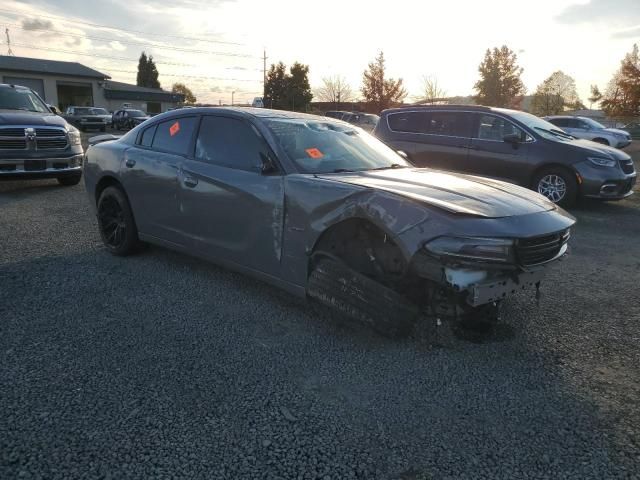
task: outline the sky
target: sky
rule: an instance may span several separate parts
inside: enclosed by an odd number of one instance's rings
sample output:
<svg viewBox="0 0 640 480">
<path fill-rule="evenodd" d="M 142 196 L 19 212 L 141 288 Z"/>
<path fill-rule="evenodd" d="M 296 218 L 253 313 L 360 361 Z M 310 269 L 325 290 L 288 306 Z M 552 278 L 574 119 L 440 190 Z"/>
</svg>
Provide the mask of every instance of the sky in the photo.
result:
<svg viewBox="0 0 640 480">
<path fill-rule="evenodd" d="M 287 66 L 296 61 L 309 65 L 311 87 L 318 87 L 324 77 L 344 76 L 354 91 L 359 92 L 363 72 L 381 49 L 385 54 L 388 77 L 403 79 L 411 99 L 420 95 L 424 76 L 434 77 L 449 96 L 474 94 L 473 87 L 478 78 L 478 66 L 486 49 L 505 44 L 517 53 L 528 94 L 557 69 L 575 78 L 579 95 L 586 104 L 590 85 L 597 84 L 602 91 L 633 43 L 640 43 L 640 0 L 450 0 L 444 1 L 422 0 L 324 0 L 316 4 L 299 0 L 20 0 L 3 0 L 0 4 L 0 27 L 9 29 L 14 55 L 80 62 L 109 75 L 113 80 L 135 83 L 137 60 L 142 50 L 152 54 L 157 63 L 162 87 L 169 90 L 174 82 L 186 83 L 203 103 L 231 103 L 232 91 L 236 102 L 248 101 L 262 93 L 263 50 L 268 57 L 267 64 L 283 61 Z M 0 54 L 7 54 L 7 44 L 2 36 Z"/>
</svg>

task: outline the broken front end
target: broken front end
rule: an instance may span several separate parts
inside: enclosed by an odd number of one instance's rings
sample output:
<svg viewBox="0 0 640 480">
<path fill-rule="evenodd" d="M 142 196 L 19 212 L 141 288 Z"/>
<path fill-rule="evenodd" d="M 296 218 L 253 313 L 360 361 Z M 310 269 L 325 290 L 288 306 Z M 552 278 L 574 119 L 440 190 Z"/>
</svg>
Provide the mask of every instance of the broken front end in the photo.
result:
<svg viewBox="0 0 640 480">
<path fill-rule="evenodd" d="M 566 255 L 571 231 L 567 228 L 555 233 L 527 238 L 504 238 L 441 236 L 431 240 L 413 257 L 411 268 L 413 274 L 417 277 L 428 281 L 428 297 L 427 306 L 437 317 L 450 317 L 459 318 L 477 315 L 491 315 L 501 301 L 519 291 L 528 289 L 536 292 L 536 299 L 540 294 L 539 289 L 546 265 Z"/>
</svg>

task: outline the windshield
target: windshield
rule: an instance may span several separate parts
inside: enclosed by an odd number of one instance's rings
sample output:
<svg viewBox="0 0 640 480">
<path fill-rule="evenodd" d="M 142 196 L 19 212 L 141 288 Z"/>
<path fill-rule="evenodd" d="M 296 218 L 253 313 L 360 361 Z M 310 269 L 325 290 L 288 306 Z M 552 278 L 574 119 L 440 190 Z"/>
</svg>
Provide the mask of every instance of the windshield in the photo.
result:
<svg viewBox="0 0 640 480">
<path fill-rule="evenodd" d="M 407 167 L 412 166 L 394 151 L 375 138 L 359 129 L 345 125 L 317 120 L 279 119 L 267 119 L 266 123 L 283 149 L 302 171 L 306 173 L 326 173 L 348 171 L 361 171 L 374 169 Z"/>
<path fill-rule="evenodd" d="M 100 108 L 93 108 L 92 110 L 92 114 L 97 115 L 108 115 L 108 111 L 106 109 Z"/>
<path fill-rule="evenodd" d="M 44 113 L 51 113 L 47 106 L 40 99 L 36 94 L 29 90 L 12 88 L 0 88 L 0 109 L 15 110 L 20 110 Z"/>
<path fill-rule="evenodd" d="M 586 123 L 593 129 L 605 129 L 606 127 L 593 119 L 582 117 L 579 118 Z"/>
<path fill-rule="evenodd" d="M 525 112 L 517 111 L 506 111 L 504 112 L 534 131 L 539 135 L 545 138 L 554 140 L 567 141 L 573 140 L 573 137 L 565 132 L 557 126 L 534 115 Z"/>
<path fill-rule="evenodd" d="M 127 110 L 128 115 L 131 117 L 143 117 L 147 115 L 143 112 L 139 110 Z"/>
</svg>

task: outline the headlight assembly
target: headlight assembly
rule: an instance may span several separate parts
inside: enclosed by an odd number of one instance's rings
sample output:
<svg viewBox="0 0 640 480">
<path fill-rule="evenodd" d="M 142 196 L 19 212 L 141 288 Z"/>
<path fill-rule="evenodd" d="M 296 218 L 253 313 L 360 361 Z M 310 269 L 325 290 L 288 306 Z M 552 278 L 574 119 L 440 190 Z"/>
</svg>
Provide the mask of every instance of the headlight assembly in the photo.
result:
<svg viewBox="0 0 640 480">
<path fill-rule="evenodd" d="M 69 130 L 68 135 L 70 144 L 73 146 L 81 145 L 81 137 L 80 132 L 76 129 L 74 128 Z"/>
<path fill-rule="evenodd" d="M 593 165 L 601 167 L 613 167 L 617 164 L 615 160 L 598 157 L 590 157 L 589 156 L 588 161 L 592 163 Z"/>
<path fill-rule="evenodd" d="M 514 261 L 513 248 L 513 240 L 509 239 L 472 237 L 451 237 L 443 236 L 435 239 L 426 244 L 425 248 L 434 255 L 479 261 L 507 263 Z"/>
</svg>

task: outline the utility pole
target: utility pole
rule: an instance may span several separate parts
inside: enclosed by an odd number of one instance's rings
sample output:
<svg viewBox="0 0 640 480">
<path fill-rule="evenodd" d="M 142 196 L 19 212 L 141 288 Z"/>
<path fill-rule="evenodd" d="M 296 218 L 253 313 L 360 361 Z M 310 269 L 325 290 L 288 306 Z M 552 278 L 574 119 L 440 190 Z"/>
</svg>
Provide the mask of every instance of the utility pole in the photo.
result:
<svg viewBox="0 0 640 480">
<path fill-rule="evenodd" d="M 7 51 L 7 55 L 10 56 L 15 56 L 12 50 L 11 46 L 9 30 L 8 26 L 5 30 L 7 46 L 8 50 Z"/>
<path fill-rule="evenodd" d="M 232 91 L 231 107 L 232 106 L 234 106 L 234 99 L 235 91 Z"/>
<path fill-rule="evenodd" d="M 266 49 L 264 49 L 263 52 L 263 101 L 265 97 L 266 99 L 266 64 L 267 58 L 266 53 Z"/>
</svg>

